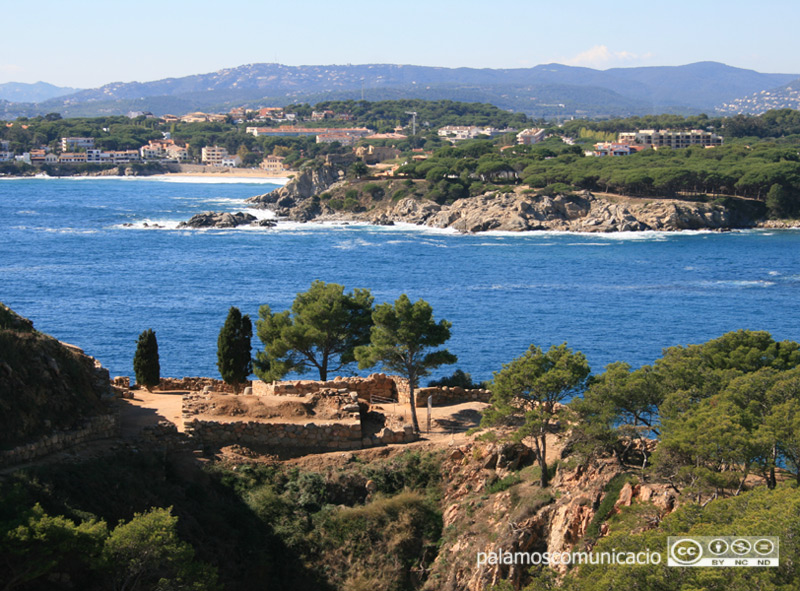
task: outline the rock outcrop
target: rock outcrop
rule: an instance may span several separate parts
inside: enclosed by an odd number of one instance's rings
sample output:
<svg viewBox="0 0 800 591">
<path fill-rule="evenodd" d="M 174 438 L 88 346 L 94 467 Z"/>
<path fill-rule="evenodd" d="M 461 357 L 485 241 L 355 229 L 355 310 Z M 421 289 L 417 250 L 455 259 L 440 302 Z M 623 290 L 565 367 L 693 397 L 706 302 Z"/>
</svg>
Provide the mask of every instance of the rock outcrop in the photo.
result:
<svg viewBox="0 0 800 591">
<path fill-rule="evenodd" d="M 275 226 L 274 220 L 259 220 L 251 214 L 239 212 L 235 213 L 207 211 L 193 216 L 187 222 L 182 222 L 177 226 L 180 228 L 232 228 L 244 225 L 267 226 Z"/>
<path fill-rule="evenodd" d="M 419 202 L 406 198 L 382 214 L 381 218 L 442 228 L 451 228 L 464 232 L 549 230 L 583 232 L 618 232 L 655 230 L 666 231 L 708 229 L 727 229 L 733 227 L 730 212 L 722 205 L 664 200 L 624 200 L 614 201 L 594 196 L 585 192 L 579 195 L 538 196 L 514 193 L 492 193 L 459 200 L 448 206 L 440 206 L 432 202 Z"/>
<path fill-rule="evenodd" d="M 246 201 L 257 207 L 273 209 L 282 208 L 292 208 L 301 202 L 326 191 L 333 185 L 341 180 L 344 174 L 340 168 L 332 165 L 324 165 L 317 167 L 309 167 L 303 170 L 286 185 L 268 193 L 252 197 Z"/>
</svg>

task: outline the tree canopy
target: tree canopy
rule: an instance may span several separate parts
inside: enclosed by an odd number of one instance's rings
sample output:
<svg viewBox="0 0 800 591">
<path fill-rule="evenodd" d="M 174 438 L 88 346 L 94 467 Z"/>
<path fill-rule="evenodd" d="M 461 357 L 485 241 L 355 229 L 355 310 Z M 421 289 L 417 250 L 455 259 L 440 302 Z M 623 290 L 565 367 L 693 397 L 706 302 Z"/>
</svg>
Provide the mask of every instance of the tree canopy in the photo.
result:
<svg viewBox="0 0 800 591">
<path fill-rule="evenodd" d="M 445 343 L 450 337 L 451 323 L 445 320 L 435 321 L 431 304 L 421 299 L 412 303 L 406 294 L 402 294 L 393 304 L 385 303 L 376 307 L 372 316 L 374 324 L 371 330 L 369 345 L 364 345 L 356 349 L 355 354 L 361 368 L 371 367 L 380 362 L 387 370 L 400 374 L 409 380 L 409 394 L 412 423 L 415 432 L 419 432 L 419 425 L 415 408 L 415 390 L 419 384 L 419 379 L 430 374 L 431 370 L 442 365 L 455 363 L 458 358 L 446 349 L 431 350 Z"/>
<path fill-rule="evenodd" d="M 255 374 L 264 381 L 278 380 L 290 372 L 302 373 L 314 367 L 318 371 L 320 380 L 326 380 L 330 371 L 338 371 L 355 361 L 354 349 L 368 342 L 372 320 L 373 297 L 368 289 L 356 289 L 346 294 L 342 285 L 332 283 L 328 284 L 318 280 L 313 282 L 308 291 L 297 294 L 290 310 L 274 313 L 268 305 L 260 306 L 256 328 L 258 337 L 264 345 L 264 350 L 257 352 L 255 363 Z"/>
<path fill-rule="evenodd" d="M 484 414 L 483 425 L 499 424 L 521 416 L 522 422 L 515 434 L 516 439 L 521 440 L 528 437 L 532 439 L 541 471 L 541 487 L 547 487 L 549 479 L 546 457 L 547 437 L 552 431 L 553 422 L 562 412 L 561 402 L 581 391 L 590 372 L 589 364 L 582 353 L 574 352 L 565 343 L 553 346 L 546 352 L 533 345 L 521 356 L 504 365 L 500 371 L 496 372 L 490 388 L 492 392 L 491 406 Z"/>
<path fill-rule="evenodd" d="M 243 316 L 238 308 L 231 307 L 224 324 L 218 336 L 217 365 L 224 382 L 232 384 L 237 392 L 240 384 L 246 381 L 252 370 L 251 353 L 252 325 L 249 315 Z"/>
<path fill-rule="evenodd" d="M 137 384 L 149 388 L 158 385 L 160 381 L 160 368 L 157 339 L 155 333 L 152 329 L 148 329 L 141 333 L 138 339 L 137 348 L 134 356 L 133 365 Z"/>
</svg>

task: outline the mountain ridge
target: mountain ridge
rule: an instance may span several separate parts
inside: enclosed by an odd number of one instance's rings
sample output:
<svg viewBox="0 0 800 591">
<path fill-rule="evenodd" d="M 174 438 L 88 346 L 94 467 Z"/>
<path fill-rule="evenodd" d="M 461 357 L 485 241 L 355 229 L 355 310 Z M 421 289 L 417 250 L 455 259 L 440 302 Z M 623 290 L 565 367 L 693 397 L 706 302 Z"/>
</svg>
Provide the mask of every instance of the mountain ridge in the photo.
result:
<svg viewBox="0 0 800 591">
<path fill-rule="evenodd" d="M 697 113 L 749 94 L 784 85 L 797 78 L 798 74 L 766 74 L 713 62 L 698 62 L 681 66 L 656 66 L 602 70 L 552 63 L 526 68 L 453 68 L 392 64 L 286 66 L 275 63 L 247 64 L 214 72 L 145 82 L 113 82 L 95 89 L 87 89 L 35 103 L 0 104 L 0 116 L 8 117 L 59 112 L 66 116 L 98 114 L 123 114 L 131 110 L 151 111 L 160 116 L 176 109 L 196 110 L 244 105 L 253 107 L 332 99 L 357 99 L 368 94 L 375 100 L 389 94 L 399 94 L 404 98 L 456 98 L 470 102 L 482 101 L 538 116 L 616 116 L 671 111 Z M 551 108 L 553 104 L 558 108 L 541 109 L 543 99 Z M 605 97 L 601 105 L 596 105 L 598 93 Z M 538 94 L 547 97 L 538 101 Z"/>
</svg>

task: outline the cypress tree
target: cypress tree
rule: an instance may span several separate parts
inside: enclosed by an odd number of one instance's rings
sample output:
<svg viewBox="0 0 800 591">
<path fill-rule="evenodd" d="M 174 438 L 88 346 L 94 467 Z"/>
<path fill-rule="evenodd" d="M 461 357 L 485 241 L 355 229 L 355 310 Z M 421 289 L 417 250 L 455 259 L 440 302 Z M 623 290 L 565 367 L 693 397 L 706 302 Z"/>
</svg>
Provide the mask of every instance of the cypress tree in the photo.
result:
<svg viewBox="0 0 800 591">
<path fill-rule="evenodd" d="M 160 381 L 160 366 L 159 361 L 158 346 L 155 333 L 152 329 L 147 329 L 139 335 L 137 347 L 133 361 L 133 365 L 137 384 L 149 388 L 158 385 Z"/>
<path fill-rule="evenodd" d="M 225 322 L 218 336 L 217 366 L 225 383 L 233 385 L 238 394 L 240 384 L 246 381 L 252 370 L 251 355 L 252 324 L 249 315 L 242 315 L 239 309 L 235 307 L 231 307 Z"/>
</svg>

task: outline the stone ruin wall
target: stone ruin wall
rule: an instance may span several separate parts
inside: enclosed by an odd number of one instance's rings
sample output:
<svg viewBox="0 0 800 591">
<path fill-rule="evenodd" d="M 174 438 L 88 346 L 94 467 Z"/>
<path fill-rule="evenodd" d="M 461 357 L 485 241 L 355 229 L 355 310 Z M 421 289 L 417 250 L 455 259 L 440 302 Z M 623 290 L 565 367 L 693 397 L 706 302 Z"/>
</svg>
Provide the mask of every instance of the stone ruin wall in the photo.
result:
<svg viewBox="0 0 800 591">
<path fill-rule="evenodd" d="M 363 434 L 360 412 L 354 413 L 352 419 L 334 423 L 317 423 L 310 421 L 303 423 L 288 423 L 276 421 L 263 422 L 259 421 L 216 420 L 205 418 L 197 418 L 199 403 L 208 395 L 198 392 L 189 392 L 182 397 L 182 411 L 185 433 L 211 445 L 228 445 L 236 443 L 245 445 L 272 446 L 323 452 L 339 450 L 349 450 L 365 448 L 395 443 L 409 443 L 418 439 L 411 426 L 407 425 L 393 428 L 385 427 L 375 434 Z"/>
<path fill-rule="evenodd" d="M 182 390 L 198 392 L 202 391 L 208 386 L 213 392 L 235 394 L 233 386 L 225 383 L 224 381 L 211 378 L 197 377 L 185 377 L 181 379 L 175 378 L 161 378 L 159 385 L 152 389 L 155 391 L 178 391 Z M 240 385 L 240 392 L 246 387 L 251 385 L 249 381 Z"/>
<path fill-rule="evenodd" d="M 415 390 L 416 407 L 427 407 L 427 398 L 432 395 L 432 406 L 439 406 L 459 402 L 479 401 L 480 402 L 489 403 L 492 393 L 484 389 L 466 389 L 459 387 L 428 387 Z M 401 393 L 399 400 L 402 403 L 408 403 L 409 399 L 409 394 L 407 388 L 406 391 Z"/>
<path fill-rule="evenodd" d="M 303 396 L 330 389 L 357 393 L 360 400 L 370 401 L 372 397 L 395 400 L 398 396 L 398 392 L 405 388 L 407 393 L 407 380 L 394 376 L 387 376 L 383 374 L 372 374 L 367 377 L 337 377 L 331 380 L 324 381 L 302 380 L 267 383 L 259 380 L 253 382 L 253 395 L 276 396 L 286 395 Z"/>
<path fill-rule="evenodd" d="M 304 380 L 267 383 L 257 380 L 252 383 L 253 395 L 290 395 L 301 396 L 316 393 L 325 389 L 346 390 L 350 392 L 357 392 L 359 399 L 370 401 L 372 397 L 395 400 L 401 403 L 409 403 L 409 389 L 408 380 L 399 376 L 388 376 L 384 374 L 373 374 L 367 377 L 337 377 L 333 380 L 323 381 Z M 428 387 L 415 390 L 416 407 L 427 406 L 427 397 L 433 396 L 432 405 L 437 406 L 457 402 L 477 401 L 489 403 L 491 392 L 484 389 L 474 389 L 466 390 L 460 387 Z"/>
<path fill-rule="evenodd" d="M 263 445 L 324 451 L 361 449 L 362 445 L 361 422 L 328 424 L 305 423 L 307 424 L 246 421 L 227 422 L 193 419 L 185 423 L 185 433 L 206 443 L 217 445 L 229 445 L 235 443 L 246 445 Z"/>
<path fill-rule="evenodd" d="M 33 460 L 46 455 L 63 450 L 75 445 L 89 441 L 118 436 L 120 429 L 118 415 L 113 414 L 101 415 L 88 419 L 80 428 L 67 431 L 57 431 L 30 443 L 18 446 L 8 450 L 0 451 L 0 466 L 8 466 L 22 462 Z"/>
</svg>

